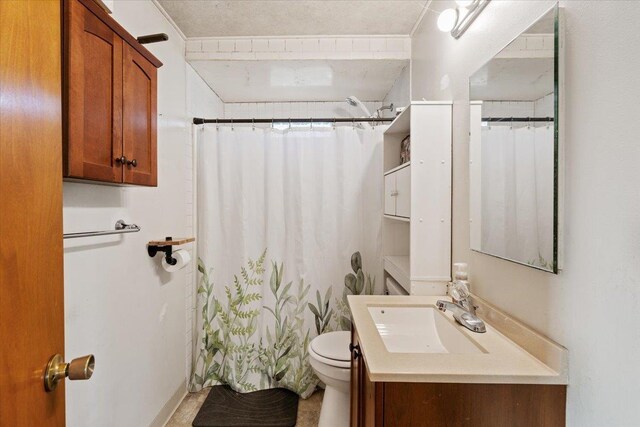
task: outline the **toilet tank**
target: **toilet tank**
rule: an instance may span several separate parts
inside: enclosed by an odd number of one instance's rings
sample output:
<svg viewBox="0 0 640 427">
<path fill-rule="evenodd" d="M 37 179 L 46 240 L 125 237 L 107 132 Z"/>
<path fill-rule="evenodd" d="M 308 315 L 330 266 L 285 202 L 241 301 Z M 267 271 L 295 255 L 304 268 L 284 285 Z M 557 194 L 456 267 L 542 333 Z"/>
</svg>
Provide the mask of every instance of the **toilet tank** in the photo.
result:
<svg viewBox="0 0 640 427">
<path fill-rule="evenodd" d="M 408 292 L 396 281 L 391 277 L 389 275 L 386 279 L 385 288 L 385 294 L 388 295 L 408 295 Z"/>
</svg>

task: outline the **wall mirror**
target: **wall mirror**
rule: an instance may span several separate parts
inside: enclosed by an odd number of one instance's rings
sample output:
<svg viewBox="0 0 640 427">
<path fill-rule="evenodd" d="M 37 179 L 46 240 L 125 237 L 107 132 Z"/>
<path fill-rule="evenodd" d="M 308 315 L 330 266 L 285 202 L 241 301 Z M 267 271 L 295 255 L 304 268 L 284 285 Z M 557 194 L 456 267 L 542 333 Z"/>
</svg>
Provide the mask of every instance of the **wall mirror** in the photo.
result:
<svg viewBox="0 0 640 427">
<path fill-rule="evenodd" d="M 559 87 L 560 56 L 559 23 L 560 11 L 557 5 L 540 18 L 470 77 L 470 245 L 473 250 L 554 273 L 558 272 L 559 160 Z"/>
</svg>

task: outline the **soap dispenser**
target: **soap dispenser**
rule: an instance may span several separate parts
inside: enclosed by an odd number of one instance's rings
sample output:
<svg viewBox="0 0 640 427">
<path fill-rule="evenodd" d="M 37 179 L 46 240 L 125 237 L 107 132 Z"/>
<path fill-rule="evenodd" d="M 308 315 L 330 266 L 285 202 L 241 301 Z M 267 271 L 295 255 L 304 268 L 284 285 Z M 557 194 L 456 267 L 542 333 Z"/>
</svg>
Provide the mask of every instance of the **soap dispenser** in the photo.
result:
<svg viewBox="0 0 640 427">
<path fill-rule="evenodd" d="M 468 265 L 465 263 L 453 263 L 454 277 L 453 281 L 449 283 L 448 292 L 454 303 L 458 304 L 465 308 L 469 312 L 473 313 L 473 305 L 471 304 L 467 268 L 468 270 Z"/>
</svg>

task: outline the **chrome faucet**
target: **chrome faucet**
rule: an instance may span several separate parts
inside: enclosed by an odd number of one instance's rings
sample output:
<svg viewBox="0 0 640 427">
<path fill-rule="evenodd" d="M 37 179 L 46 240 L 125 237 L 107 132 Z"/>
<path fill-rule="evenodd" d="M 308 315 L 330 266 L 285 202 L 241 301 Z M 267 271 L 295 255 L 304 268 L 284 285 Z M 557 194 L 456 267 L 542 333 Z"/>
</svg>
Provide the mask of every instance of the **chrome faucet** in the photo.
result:
<svg viewBox="0 0 640 427">
<path fill-rule="evenodd" d="M 476 314 L 476 307 L 473 303 L 471 296 L 471 295 L 467 294 L 463 299 L 457 300 L 454 298 L 452 298 L 454 303 L 458 304 L 460 306 L 464 309 L 471 314 L 475 316 Z"/>
<path fill-rule="evenodd" d="M 451 311 L 454 318 L 457 322 L 466 328 L 474 332 L 481 333 L 486 332 L 486 327 L 484 322 L 474 314 L 473 314 L 462 306 L 458 304 L 451 302 L 439 300 L 436 303 L 437 308 L 441 311 L 445 312 L 447 310 Z"/>
</svg>

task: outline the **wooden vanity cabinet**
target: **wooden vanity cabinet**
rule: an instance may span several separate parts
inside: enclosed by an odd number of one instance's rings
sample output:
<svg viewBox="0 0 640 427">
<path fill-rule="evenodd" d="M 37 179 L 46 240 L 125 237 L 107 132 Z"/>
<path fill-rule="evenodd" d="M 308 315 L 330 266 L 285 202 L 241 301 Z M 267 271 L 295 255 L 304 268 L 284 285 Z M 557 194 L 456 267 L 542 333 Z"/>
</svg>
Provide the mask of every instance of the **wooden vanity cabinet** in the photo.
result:
<svg viewBox="0 0 640 427">
<path fill-rule="evenodd" d="M 351 427 L 378 426 L 382 426 L 383 415 L 382 411 L 383 405 L 383 383 L 375 383 L 370 381 L 367 371 L 366 363 L 361 353 L 359 339 L 354 327 L 352 333 L 351 382 L 350 423 Z"/>
<path fill-rule="evenodd" d="M 64 66 L 63 91 L 64 177 L 96 181 L 115 184 L 157 185 L 157 68 L 163 64 L 156 58 L 99 6 L 92 0 L 64 0 L 63 27 L 63 62 Z"/>
<path fill-rule="evenodd" d="M 351 384 L 351 412 L 350 423 L 351 427 L 446 427 L 456 426 L 493 427 L 524 427 L 565 426 L 566 385 L 528 384 L 483 384 L 437 383 L 381 382 L 371 382 L 367 370 L 366 357 L 361 351 L 359 338 L 355 326 L 352 331 Z"/>
</svg>

